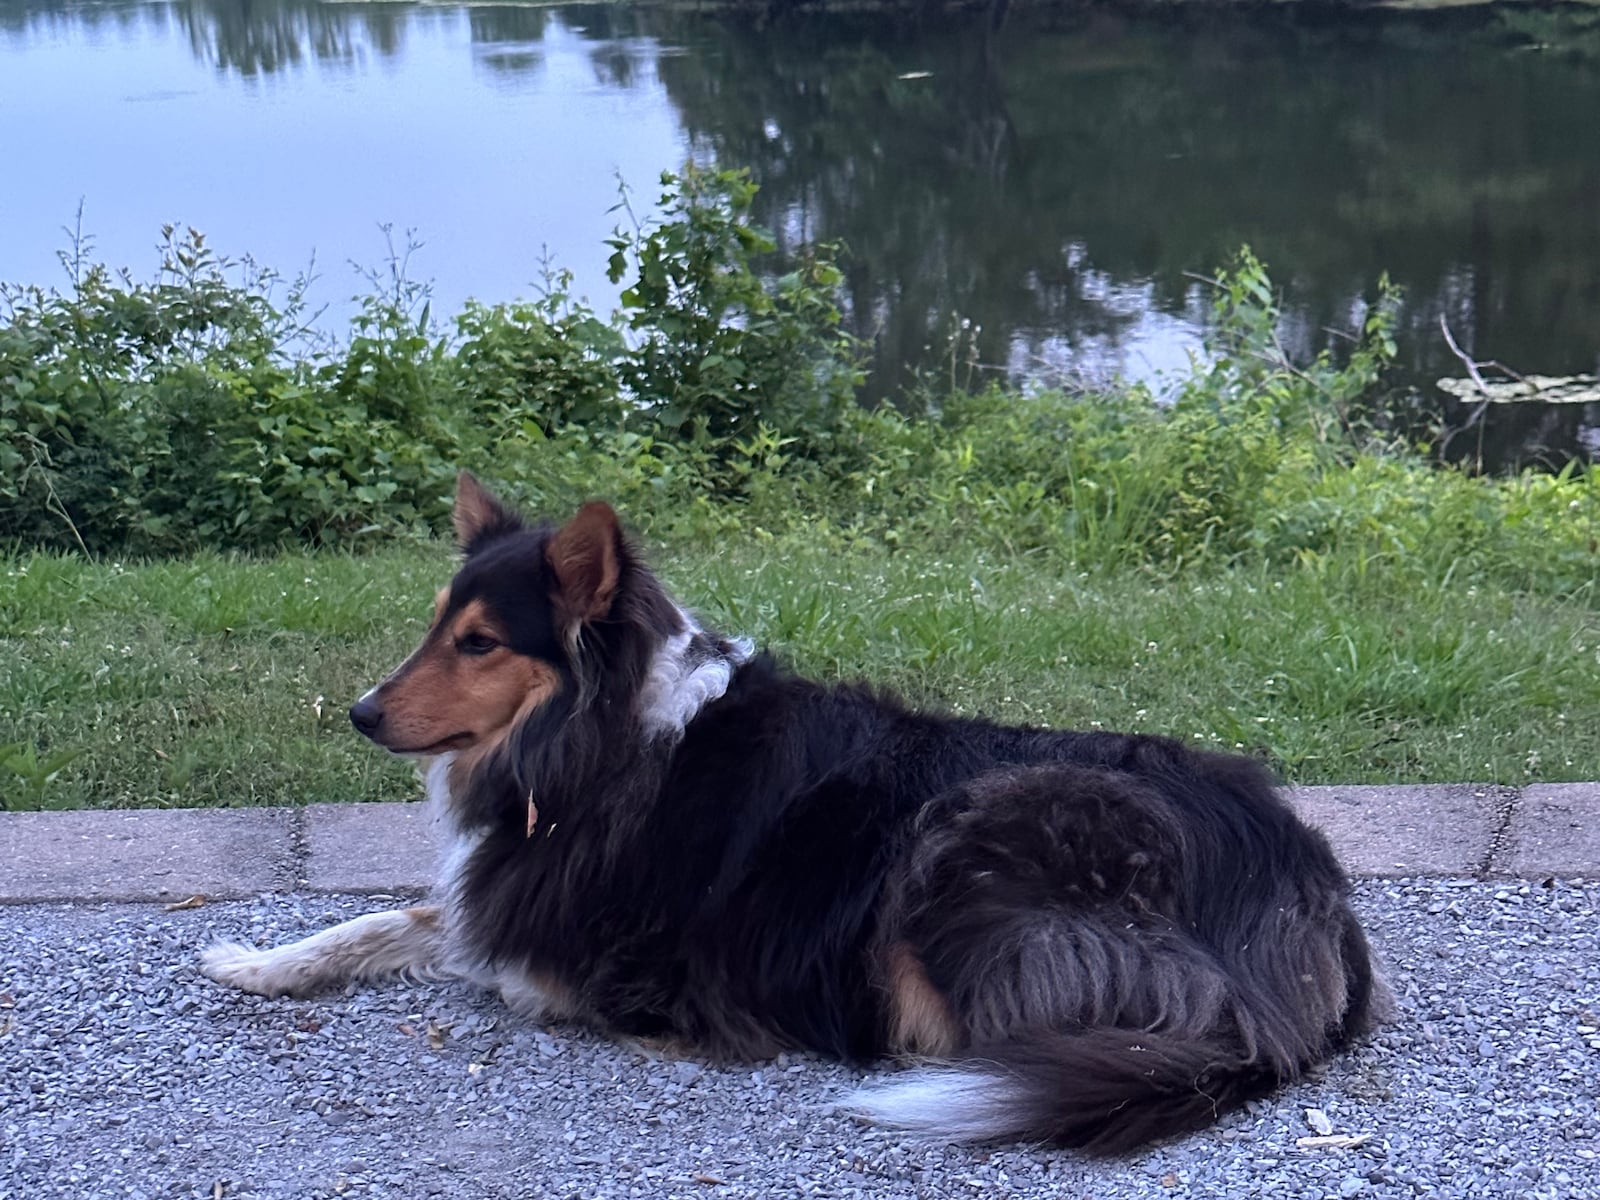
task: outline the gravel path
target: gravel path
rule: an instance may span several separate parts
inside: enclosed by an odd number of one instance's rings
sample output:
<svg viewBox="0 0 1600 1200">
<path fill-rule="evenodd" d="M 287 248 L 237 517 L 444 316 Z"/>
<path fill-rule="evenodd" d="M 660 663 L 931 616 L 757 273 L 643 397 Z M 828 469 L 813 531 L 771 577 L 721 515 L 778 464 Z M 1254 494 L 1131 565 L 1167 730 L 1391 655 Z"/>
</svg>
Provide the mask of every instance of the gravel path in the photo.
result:
<svg viewBox="0 0 1600 1200">
<path fill-rule="evenodd" d="M 570 1028 L 541 1029 L 511 1017 L 495 1002 L 457 984 L 390 985 L 305 1001 L 268 1001 L 221 990 L 195 972 L 195 954 L 213 935 L 277 943 L 387 903 L 376 897 L 278 896 L 169 913 L 148 905 L 20 906 L 0 910 L 0 1199 L 112 1197 L 765 1197 L 1192 1196 L 1600 1198 L 1600 885 L 1365 881 L 1358 897 L 1402 1003 L 1401 1019 L 1323 1078 L 1254 1105 L 1206 1133 L 1109 1165 L 1032 1147 L 979 1151 L 908 1142 L 828 1111 L 829 1103 L 859 1081 L 858 1073 L 804 1058 L 722 1070 L 607 1043 Z M 1368 1139 L 1353 1148 L 1307 1148 L 1296 1143 L 1328 1129 Z"/>
</svg>

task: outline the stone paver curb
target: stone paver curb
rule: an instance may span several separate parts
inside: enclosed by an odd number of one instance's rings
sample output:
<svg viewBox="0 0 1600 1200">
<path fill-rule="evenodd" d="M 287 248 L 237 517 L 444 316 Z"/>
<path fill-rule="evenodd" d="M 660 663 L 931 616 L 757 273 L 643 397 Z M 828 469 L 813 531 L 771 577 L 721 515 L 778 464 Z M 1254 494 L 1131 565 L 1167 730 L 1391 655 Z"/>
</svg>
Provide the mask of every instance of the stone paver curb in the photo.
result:
<svg viewBox="0 0 1600 1200">
<path fill-rule="evenodd" d="M 353 804 L 321 804 L 295 809 L 0 813 L 0 903 L 52 901 L 180 900 L 196 893 L 219 899 L 295 890 L 333 893 L 418 892 L 434 877 L 435 851 L 425 811 L 418 803 Z M 1490 785 L 1324 786 L 1291 789 L 1287 797 L 1306 820 L 1325 831 L 1353 876 L 1600 877 L 1600 783 L 1532 785 L 1521 790 Z"/>
<path fill-rule="evenodd" d="M 360 804 L 314 804 L 306 809 L 306 858 L 302 878 L 309 889 L 326 892 L 353 893 L 424 890 L 434 881 L 436 860 L 435 844 L 423 804 L 364 803 Z"/>
<path fill-rule="evenodd" d="M 1491 865 L 1492 873 L 1523 877 L 1545 877 L 1600 876 L 1600 783 L 1570 783 L 1532 785 L 1523 789 L 1500 853 Z"/>
<path fill-rule="evenodd" d="M 1507 788 L 1471 784 L 1406 786 L 1336 785 L 1289 789 L 1287 796 L 1304 820 L 1326 832 L 1349 872 L 1357 876 L 1394 876 L 1423 875 L 1469 877 L 1479 874 L 1488 862 Z"/>
<path fill-rule="evenodd" d="M 0 902 L 70 900 L 180 900 L 199 893 L 212 898 L 236 898 L 292 888 L 296 883 L 298 810 L 261 809 L 92 811 L 0 813 Z"/>
</svg>

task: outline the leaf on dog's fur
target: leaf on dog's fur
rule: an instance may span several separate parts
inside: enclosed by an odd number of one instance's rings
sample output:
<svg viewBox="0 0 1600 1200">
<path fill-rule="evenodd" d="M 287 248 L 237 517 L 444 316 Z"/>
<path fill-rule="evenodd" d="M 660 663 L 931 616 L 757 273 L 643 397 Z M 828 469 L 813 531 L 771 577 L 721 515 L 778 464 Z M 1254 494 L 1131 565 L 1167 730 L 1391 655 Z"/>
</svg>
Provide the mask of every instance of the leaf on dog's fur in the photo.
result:
<svg viewBox="0 0 1600 1200">
<path fill-rule="evenodd" d="M 207 903 L 207 896 L 203 894 L 195 894 L 183 900 L 168 904 L 164 907 L 164 911 L 169 912 L 196 909 Z"/>
</svg>

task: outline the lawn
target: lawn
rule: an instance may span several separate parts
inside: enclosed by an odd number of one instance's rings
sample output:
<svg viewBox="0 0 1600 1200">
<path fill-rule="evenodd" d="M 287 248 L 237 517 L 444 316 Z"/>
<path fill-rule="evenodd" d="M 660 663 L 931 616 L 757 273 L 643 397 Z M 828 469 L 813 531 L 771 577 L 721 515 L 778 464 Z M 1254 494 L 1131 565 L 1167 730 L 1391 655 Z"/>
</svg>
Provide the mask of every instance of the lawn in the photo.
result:
<svg viewBox="0 0 1600 1200">
<path fill-rule="evenodd" d="M 652 547 L 652 559 L 673 590 L 718 629 L 748 635 L 805 671 L 827 679 L 866 678 L 948 711 L 1027 723 L 1149 731 L 1261 755 L 1294 782 L 1534 781 L 1600 778 L 1600 617 L 1586 594 L 1555 599 L 1483 585 L 1460 587 L 1382 568 L 1238 567 L 1161 576 L 1145 570 L 1074 572 L 1053 558 L 840 545 L 836 538 L 795 533 L 706 544 L 702 539 Z M 209 555 L 130 565 L 27 552 L 0 559 L 0 798 L 8 808 L 256 805 L 409 799 L 418 792 L 408 766 L 385 757 L 350 731 L 344 709 L 412 647 L 453 564 L 445 543 L 397 543 L 367 553 L 299 552 L 258 559 Z"/>
</svg>

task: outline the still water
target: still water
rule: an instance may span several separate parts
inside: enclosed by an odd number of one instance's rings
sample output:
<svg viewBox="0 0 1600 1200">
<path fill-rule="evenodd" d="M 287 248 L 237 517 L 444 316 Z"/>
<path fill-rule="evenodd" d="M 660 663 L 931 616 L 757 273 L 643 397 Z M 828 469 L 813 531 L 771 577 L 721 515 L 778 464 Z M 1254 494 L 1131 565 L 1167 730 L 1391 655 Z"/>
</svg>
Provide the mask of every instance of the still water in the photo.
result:
<svg viewBox="0 0 1600 1200">
<path fill-rule="evenodd" d="M 635 7 L 321 3 L 315 0 L 0 0 L 0 280 L 61 282 L 55 257 L 79 208 L 100 257 L 148 275 L 162 223 L 202 228 L 216 246 L 292 273 L 315 259 L 320 295 L 335 304 L 362 285 L 351 263 L 373 266 L 415 230 L 411 273 L 435 281 L 435 311 L 530 293 L 548 254 L 602 308 L 614 298 L 603 271 L 620 178 L 648 205 L 658 174 L 688 158 L 752 167 L 763 186 L 759 216 L 784 239 L 841 238 L 848 244 L 849 319 L 874 344 L 880 391 L 939 363 L 953 314 L 974 322 L 984 368 L 1035 381 L 1126 376 L 1159 383 L 1198 352 L 1209 301 L 1197 280 L 1250 243 L 1288 294 L 1290 349 L 1309 354 L 1355 323 L 1385 270 L 1406 290 L 1402 368 L 1417 385 L 1460 370 L 1438 330 L 1441 314 L 1471 355 L 1550 375 L 1600 367 L 1600 12 L 1578 9 L 1332 14 L 1325 10 L 1175 11 L 1137 15 L 1076 8 L 946 17 L 693 14 Z M 1489 462 L 1600 451 L 1600 406 L 1497 409 L 1484 446 Z"/>
</svg>

